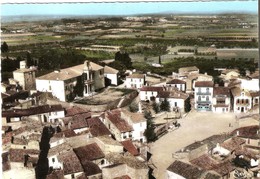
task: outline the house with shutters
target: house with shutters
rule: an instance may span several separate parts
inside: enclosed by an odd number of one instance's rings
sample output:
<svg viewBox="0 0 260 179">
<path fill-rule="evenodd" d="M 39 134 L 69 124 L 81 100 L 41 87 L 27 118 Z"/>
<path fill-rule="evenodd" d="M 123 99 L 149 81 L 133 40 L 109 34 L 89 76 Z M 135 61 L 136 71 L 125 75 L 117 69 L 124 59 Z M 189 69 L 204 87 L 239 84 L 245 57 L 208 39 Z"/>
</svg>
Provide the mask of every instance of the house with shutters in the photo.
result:
<svg viewBox="0 0 260 179">
<path fill-rule="evenodd" d="M 172 80 L 171 80 L 167 82 L 166 83 L 166 88 L 167 90 L 178 89 L 180 91 L 185 92 L 186 90 L 186 82 L 183 80 L 178 79 L 174 79 Z"/>
<path fill-rule="evenodd" d="M 231 94 L 229 88 L 225 87 L 220 87 L 216 86 L 218 87 L 214 87 L 213 92 L 212 107 L 212 111 L 215 112 L 221 113 L 224 112 L 230 112 L 231 104 Z"/>
<path fill-rule="evenodd" d="M 146 81 L 145 74 L 133 74 L 126 77 L 126 79 L 125 84 L 126 88 L 132 88 L 139 89 L 146 85 Z"/>
<path fill-rule="evenodd" d="M 195 105 L 195 109 L 198 111 L 212 111 L 212 107 L 213 91 L 213 85 L 214 85 L 212 81 L 198 81 L 196 82 L 195 83 L 195 90 L 194 95 Z"/>
<path fill-rule="evenodd" d="M 249 111 L 252 107 L 252 97 L 249 91 L 247 90 L 242 89 L 238 87 L 236 87 L 231 89 L 232 99 L 233 107 L 233 111 L 236 113 L 245 113 Z"/>
</svg>

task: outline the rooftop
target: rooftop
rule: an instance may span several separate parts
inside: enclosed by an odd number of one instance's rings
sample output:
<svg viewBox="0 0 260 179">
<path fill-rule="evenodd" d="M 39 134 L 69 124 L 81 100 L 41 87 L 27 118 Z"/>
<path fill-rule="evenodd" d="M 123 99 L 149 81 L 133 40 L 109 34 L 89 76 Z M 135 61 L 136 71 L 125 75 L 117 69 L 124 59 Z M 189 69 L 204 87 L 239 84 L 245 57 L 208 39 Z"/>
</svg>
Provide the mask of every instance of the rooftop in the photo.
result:
<svg viewBox="0 0 260 179">
<path fill-rule="evenodd" d="M 232 132 L 233 135 L 237 135 L 237 133 L 239 137 L 248 138 L 254 139 L 258 139 L 259 137 L 258 133 L 259 127 L 260 126 L 255 125 L 253 126 L 242 127 L 237 129 Z"/>
<path fill-rule="evenodd" d="M 87 123 L 89 127 L 89 130 L 93 137 L 108 135 L 111 135 L 111 133 L 108 129 L 102 122 L 98 117 L 94 117 L 96 118 L 89 118 L 87 119 Z"/>
<path fill-rule="evenodd" d="M 240 96 L 242 92 L 244 92 L 244 96 L 246 96 L 251 97 L 249 91 L 242 89 L 238 87 L 234 87 L 236 88 L 232 88 L 231 91 L 232 95 L 235 97 L 236 96 Z"/>
<path fill-rule="evenodd" d="M 79 172 L 83 172 L 83 169 L 78 158 L 73 150 L 70 150 L 70 151 L 63 153 L 58 156 L 59 162 L 60 160 L 63 164 L 64 175 L 72 174 L 75 173 Z"/>
<path fill-rule="evenodd" d="M 62 111 L 64 110 L 62 106 L 60 105 L 45 105 L 41 106 L 33 107 L 26 109 L 14 109 L 10 110 L 2 111 L 2 117 L 17 117 L 28 116 L 37 114 L 50 113 L 48 112 Z"/>
<path fill-rule="evenodd" d="M 104 73 L 109 74 L 117 74 L 119 71 L 111 67 L 107 66 L 105 66 L 104 69 Z"/>
<path fill-rule="evenodd" d="M 214 87 L 213 92 L 213 96 L 226 95 L 228 97 L 230 97 L 230 91 L 228 87 Z"/>
<path fill-rule="evenodd" d="M 96 143 L 91 143 L 93 144 L 88 144 L 88 145 L 76 148 L 74 150 L 79 159 L 80 159 L 81 163 L 82 163 L 87 160 L 87 161 L 91 161 L 103 158 L 105 157 L 104 153 L 102 151 Z"/>
<path fill-rule="evenodd" d="M 157 96 L 157 97 L 162 98 L 171 98 L 180 99 L 184 99 L 184 100 L 188 98 L 189 96 L 189 95 L 180 91 L 176 90 L 171 90 L 173 91 L 160 91 Z"/>
<path fill-rule="evenodd" d="M 131 127 L 125 120 L 121 119 L 120 111 L 114 110 L 113 111 L 109 111 L 105 114 L 108 114 L 106 115 L 107 119 L 111 121 L 116 127 L 120 132 L 128 132 L 133 131 L 132 125 Z"/>
<path fill-rule="evenodd" d="M 22 162 L 23 164 L 24 160 L 24 156 L 27 155 L 32 156 L 30 157 L 34 157 L 36 156 L 37 158 L 40 152 L 39 150 L 27 149 L 10 149 L 9 151 L 10 157 L 10 161 L 13 162 Z"/>
<path fill-rule="evenodd" d="M 73 116 L 77 114 L 87 113 L 91 112 L 89 110 L 85 109 L 75 106 L 73 106 L 73 107 L 65 109 L 66 117 Z"/>
<path fill-rule="evenodd" d="M 198 81 L 196 82 L 195 83 L 195 87 L 213 87 L 214 85 L 215 84 L 211 81 Z"/>
<path fill-rule="evenodd" d="M 36 79 L 40 80 L 51 80 L 64 81 L 70 79 L 75 78 L 81 75 L 82 75 L 85 65 L 86 64 L 83 64 L 79 65 L 63 69 L 62 69 L 59 71 L 55 71 L 45 75 L 41 76 Z M 89 62 L 90 66 L 91 69 L 95 71 L 102 69 L 103 69 L 103 67 L 95 63 L 91 62 Z"/>
<path fill-rule="evenodd" d="M 149 86 L 145 86 L 141 88 L 140 91 L 164 91 L 164 88 L 163 87 Z"/>
<path fill-rule="evenodd" d="M 121 144 L 123 145 L 124 149 L 125 149 L 131 154 L 134 156 L 140 155 L 139 154 L 139 153 L 137 149 L 133 144 L 131 140 L 124 140 L 126 141 L 122 141 Z"/>
<path fill-rule="evenodd" d="M 182 161 L 177 160 L 173 162 L 167 169 L 167 170 L 182 176 L 187 179 L 196 179 L 200 178 L 205 171 L 199 168 L 187 163 L 182 162 Z"/>
<path fill-rule="evenodd" d="M 200 70 L 195 66 L 191 66 L 189 67 L 185 67 L 179 68 L 178 72 L 180 73 L 184 73 L 189 72 L 196 71 Z"/>
<path fill-rule="evenodd" d="M 131 118 L 130 119 L 133 123 L 137 123 L 141 122 L 146 121 L 145 117 L 144 117 L 143 113 L 135 113 L 128 111 L 130 110 L 125 109 L 121 109 L 122 113 L 124 113 L 127 117 Z"/>
<path fill-rule="evenodd" d="M 182 80 L 178 79 L 174 79 L 165 83 L 168 84 L 186 84 L 186 82 Z"/>
<path fill-rule="evenodd" d="M 82 163 L 81 164 L 84 170 L 86 176 L 89 176 L 98 174 L 102 172 L 98 165 L 91 161 L 85 160 L 80 162 Z"/>
<path fill-rule="evenodd" d="M 242 146 L 240 146 L 246 142 L 244 139 L 243 139 L 236 137 L 232 137 L 232 138 L 227 140 L 221 144 L 220 145 L 226 149 L 230 151 L 238 150 L 241 149 Z"/>
<path fill-rule="evenodd" d="M 126 77 L 127 78 L 144 78 L 146 76 L 143 74 L 133 74 Z"/>
</svg>

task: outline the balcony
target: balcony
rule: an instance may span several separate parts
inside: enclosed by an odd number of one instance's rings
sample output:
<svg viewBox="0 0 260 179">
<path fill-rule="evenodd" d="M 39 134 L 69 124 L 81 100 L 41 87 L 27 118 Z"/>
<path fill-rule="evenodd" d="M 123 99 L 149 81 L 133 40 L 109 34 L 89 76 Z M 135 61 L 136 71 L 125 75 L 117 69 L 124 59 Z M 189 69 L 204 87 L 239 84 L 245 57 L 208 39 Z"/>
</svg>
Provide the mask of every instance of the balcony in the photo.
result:
<svg viewBox="0 0 260 179">
<path fill-rule="evenodd" d="M 211 101 L 207 100 L 205 101 L 201 101 L 197 100 L 196 103 L 199 104 L 211 104 Z"/>
<path fill-rule="evenodd" d="M 211 93 L 209 92 L 197 92 L 196 95 L 211 95 Z"/>
</svg>

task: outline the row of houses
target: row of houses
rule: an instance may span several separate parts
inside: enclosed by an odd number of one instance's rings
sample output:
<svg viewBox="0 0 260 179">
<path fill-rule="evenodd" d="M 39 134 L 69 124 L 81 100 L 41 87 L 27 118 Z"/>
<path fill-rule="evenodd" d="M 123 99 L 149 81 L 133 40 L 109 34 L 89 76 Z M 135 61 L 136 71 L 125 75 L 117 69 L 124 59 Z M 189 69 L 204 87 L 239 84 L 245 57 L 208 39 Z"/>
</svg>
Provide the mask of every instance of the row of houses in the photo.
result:
<svg viewBox="0 0 260 179">
<path fill-rule="evenodd" d="M 128 88 L 138 88 L 140 92 L 139 96 L 141 101 L 154 101 L 159 102 L 166 99 L 170 102 L 171 110 L 178 108 L 184 111 L 185 101 L 190 95 L 194 100 L 194 108 L 198 111 L 228 112 L 232 111 L 236 113 L 242 112 L 247 112 L 251 110 L 256 109 L 259 104 L 259 71 L 257 71 L 253 74 L 250 74 L 246 77 L 241 77 L 237 70 L 223 70 L 221 77 L 225 83 L 224 86 L 219 86 L 218 84 L 214 84 L 213 77 L 206 74 L 200 74 L 198 67 L 189 67 L 185 68 L 180 68 L 178 73 L 174 74 L 173 79 L 157 85 L 151 86 L 146 85 L 145 75 L 141 74 L 132 74 L 126 78 L 126 84 Z"/>
<path fill-rule="evenodd" d="M 48 144 L 49 148 L 47 157 L 48 159 L 48 173 L 47 178 L 102 178 L 113 178 L 125 176 L 132 178 L 148 178 L 148 167 L 146 163 L 146 149 L 144 132 L 147 124 L 143 114 L 130 112 L 126 109 L 118 109 L 104 112 L 100 114 L 93 114 L 88 110 L 77 107 L 64 108 L 60 105 L 45 105 L 23 109 L 13 109 L 7 110 L 2 113 L 3 124 L 2 131 L 3 146 L 4 151 L 2 155 L 5 159 L 3 165 L 7 167 L 4 170 L 4 176 L 9 177 L 13 175 L 12 171 L 14 171 L 18 168 L 30 173 L 31 178 L 35 178 L 35 174 L 32 169 L 39 164 L 41 149 L 40 145 L 43 145 L 46 136 L 42 138 L 44 129 L 47 127 L 52 134 Z M 25 127 L 16 127 L 20 121 Z M 18 129 L 12 129 L 13 127 Z"/>
</svg>

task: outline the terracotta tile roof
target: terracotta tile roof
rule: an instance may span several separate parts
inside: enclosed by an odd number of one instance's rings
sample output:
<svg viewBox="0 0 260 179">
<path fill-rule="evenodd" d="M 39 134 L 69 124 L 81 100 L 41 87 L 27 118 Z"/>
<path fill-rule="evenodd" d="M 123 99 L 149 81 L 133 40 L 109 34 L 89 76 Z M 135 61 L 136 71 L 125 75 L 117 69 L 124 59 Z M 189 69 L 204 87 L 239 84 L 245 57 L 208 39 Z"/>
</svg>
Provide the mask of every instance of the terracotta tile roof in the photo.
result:
<svg viewBox="0 0 260 179">
<path fill-rule="evenodd" d="M 125 120 L 121 119 L 121 116 L 120 111 L 113 110 L 115 111 L 110 111 L 110 112 L 108 111 L 106 116 L 108 120 L 110 120 L 116 127 L 120 132 L 128 132 L 133 131 L 132 125 L 131 127 Z"/>
<path fill-rule="evenodd" d="M 162 87 L 149 86 L 145 86 L 141 88 L 140 91 L 158 91 L 156 92 L 160 91 L 164 91 L 164 88 Z"/>
<path fill-rule="evenodd" d="M 90 112 L 89 110 L 85 109 L 75 106 L 71 107 L 73 108 L 69 108 L 65 109 L 66 117 L 73 116 L 77 114 L 89 113 L 90 115 L 89 111 Z"/>
<path fill-rule="evenodd" d="M 126 77 L 127 78 L 144 78 L 146 76 L 143 74 L 133 74 Z"/>
<path fill-rule="evenodd" d="M 127 175 L 124 175 L 119 177 L 113 178 L 116 179 L 130 179 L 132 178 Z"/>
<path fill-rule="evenodd" d="M 227 161 L 217 164 L 212 170 L 216 172 L 222 176 L 224 176 L 231 172 L 235 169 L 235 166 L 233 166 L 232 162 L 231 162 L 227 160 Z"/>
<path fill-rule="evenodd" d="M 238 136 L 241 137 L 246 138 L 257 139 L 259 138 L 258 134 L 259 126 L 255 125 L 256 126 L 252 126 L 242 127 L 237 129 L 232 132 L 233 135 L 237 135 L 237 133 L 239 133 Z M 237 132 L 238 131 L 240 132 Z"/>
<path fill-rule="evenodd" d="M 131 112 L 126 109 L 121 109 L 121 112 L 127 116 L 133 123 L 138 123 L 146 121 L 146 120 L 143 113 L 135 113 Z"/>
<path fill-rule="evenodd" d="M 204 179 L 221 179 L 221 176 L 216 174 L 211 173 L 207 173 L 203 178 Z"/>
<path fill-rule="evenodd" d="M 218 163 L 218 162 L 211 158 L 208 154 L 205 154 L 189 162 L 192 164 L 204 169 L 205 170 L 210 170 L 215 167 Z"/>
<path fill-rule="evenodd" d="M 10 157 L 10 161 L 13 162 L 24 162 L 24 155 L 28 154 L 30 156 L 38 156 L 40 152 L 39 150 L 27 149 L 10 149 L 9 151 Z"/>
<path fill-rule="evenodd" d="M 87 119 L 87 122 L 90 129 L 89 130 L 93 137 L 103 136 L 106 135 L 111 135 L 111 132 L 109 130 L 98 117 L 94 118 L 91 118 Z"/>
<path fill-rule="evenodd" d="M 255 159 L 255 160 L 259 158 L 258 156 L 258 152 L 256 152 L 252 150 L 248 149 L 245 147 L 244 148 L 236 151 L 236 155 L 243 155 L 244 157 L 244 159 L 250 160 L 251 159 Z"/>
<path fill-rule="evenodd" d="M 77 156 L 73 150 L 68 151 L 70 152 L 63 153 L 58 156 L 58 160 L 63 162 L 63 165 L 64 175 L 71 174 L 79 172 L 83 172 L 83 169 L 80 163 L 80 161 Z"/>
<path fill-rule="evenodd" d="M 2 144 L 4 144 L 4 145 L 11 142 L 13 134 L 14 133 L 10 132 L 4 135 L 2 135 Z"/>
<path fill-rule="evenodd" d="M 60 132 L 62 136 L 64 134 L 65 137 L 68 138 L 73 137 L 78 135 L 71 129 L 68 129 Z"/>
<path fill-rule="evenodd" d="M 201 141 L 198 141 L 191 144 L 187 146 L 183 149 L 183 151 L 188 152 L 198 148 L 201 147 L 201 146 L 206 144 L 207 145 L 209 150 L 210 150 L 216 146 L 218 142 L 219 143 L 225 142 L 224 141 L 232 136 L 231 134 L 220 134 L 218 135 L 214 135 L 207 138 Z"/>
<path fill-rule="evenodd" d="M 85 173 L 86 176 L 96 175 L 97 174 L 101 174 L 102 172 L 98 165 L 92 162 L 93 161 L 84 160 L 80 162 L 82 163 L 81 164 Z"/>
<path fill-rule="evenodd" d="M 82 75 L 85 64 L 80 64 L 82 65 L 79 65 L 63 69 L 62 69 L 59 71 L 55 72 L 55 71 L 45 75 L 41 76 L 35 79 L 42 80 L 56 80 L 63 81 L 77 77 L 81 75 Z M 90 62 L 90 65 L 93 71 L 97 71 L 98 70 L 103 69 L 103 67 L 99 65 L 92 62 Z"/>
<path fill-rule="evenodd" d="M 77 129 L 84 128 L 88 127 L 88 124 L 85 118 L 78 118 L 74 117 L 76 118 L 73 117 L 73 121 L 72 119 L 70 129 L 74 129 L 72 130 Z"/>
<path fill-rule="evenodd" d="M 44 105 L 42 106 L 33 107 L 26 109 L 16 109 L 4 111 L 2 111 L 2 117 L 17 117 L 28 116 L 33 115 L 46 113 L 58 111 L 62 111 L 64 110 L 61 105 Z"/>
<path fill-rule="evenodd" d="M 48 153 L 48 157 L 52 157 L 51 156 L 60 154 L 65 152 L 71 150 L 72 147 L 66 142 L 64 143 L 63 143 L 54 147 L 50 148 Z"/>
<path fill-rule="evenodd" d="M 165 83 L 168 84 L 186 84 L 186 82 L 182 80 L 178 79 L 174 79 Z"/>
<path fill-rule="evenodd" d="M 169 98 L 182 99 L 186 99 L 190 96 L 189 95 L 180 91 L 176 90 L 171 90 L 173 91 L 160 91 L 157 96 L 157 98 Z"/>
<path fill-rule="evenodd" d="M 137 149 L 133 144 L 131 140 L 128 140 L 120 142 L 123 146 L 124 148 L 125 149 L 131 154 L 134 156 L 135 156 L 139 155 L 139 153 Z"/>
<path fill-rule="evenodd" d="M 197 167 L 187 163 L 182 162 L 182 161 L 177 160 L 173 162 L 167 169 L 167 170 L 182 176 L 187 179 L 197 179 L 201 177 L 201 176 L 205 171 Z"/>
<path fill-rule="evenodd" d="M 195 83 L 195 87 L 213 87 L 214 85 L 215 84 L 211 81 L 198 81 L 196 82 Z"/>
<path fill-rule="evenodd" d="M 221 144 L 220 145 L 224 148 L 232 152 L 232 151 L 241 149 L 242 147 L 241 145 L 245 143 L 246 141 L 243 139 L 236 137 L 232 137 L 232 138 L 227 140 Z"/>
<path fill-rule="evenodd" d="M 9 157 L 9 153 L 7 152 L 3 153 L 2 154 L 2 171 L 6 171 L 11 169 Z"/>
<path fill-rule="evenodd" d="M 62 170 L 53 170 L 51 173 L 46 176 L 46 179 L 60 179 L 64 178 L 64 171 Z"/>
<path fill-rule="evenodd" d="M 103 158 L 105 157 L 104 153 L 102 151 L 96 143 L 94 143 L 84 146 L 76 148 L 74 150 L 76 154 L 81 162 L 82 163 L 87 160 L 87 161 L 91 161 Z"/>
<path fill-rule="evenodd" d="M 146 162 L 145 161 L 143 162 L 139 160 L 135 157 L 131 155 L 124 155 L 117 153 L 111 153 L 107 154 L 105 158 L 109 161 L 108 162 L 112 163 L 114 165 L 118 165 L 116 164 L 122 165 L 120 164 L 125 164 L 130 167 L 136 169 L 148 169 L 148 166 Z"/>
<path fill-rule="evenodd" d="M 107 74 L 117 74 L 119 71 L 111 67 L 107 66 L 105 66 L 104 69 L 104 73 Z"/>
<path fill-rule="evenodd" d="M 213 96 L 227 95 L 225 96 L 230 97 L 230 92 L 229 88 L 225 87 L 214 87 L 213 92 Z"/>
</svg>

